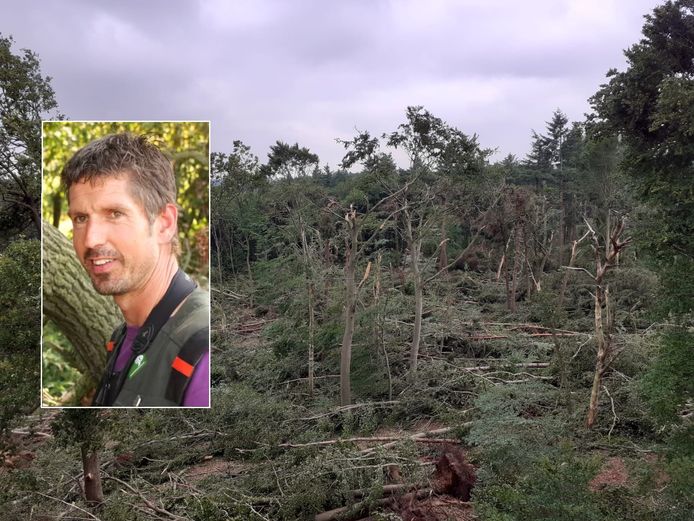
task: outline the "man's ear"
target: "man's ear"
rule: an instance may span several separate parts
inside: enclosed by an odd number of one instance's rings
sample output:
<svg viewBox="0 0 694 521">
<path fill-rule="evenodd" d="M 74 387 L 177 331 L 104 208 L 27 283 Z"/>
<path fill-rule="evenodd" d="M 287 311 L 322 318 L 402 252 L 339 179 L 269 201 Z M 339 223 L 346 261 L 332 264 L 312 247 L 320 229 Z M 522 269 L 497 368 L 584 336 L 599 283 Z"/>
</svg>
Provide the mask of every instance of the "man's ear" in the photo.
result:
<svg viewBox="0 0 694 521">
<path fill-rule="evenodd" d="M 171 243 L 177 232 L 177 227 L 178 209 L 176 205 L 172 204 L 167 204 L 160 213 L 155 223 L 155 231 L 158 236 L 159 243 L 164 244 Z"/>
</svg>

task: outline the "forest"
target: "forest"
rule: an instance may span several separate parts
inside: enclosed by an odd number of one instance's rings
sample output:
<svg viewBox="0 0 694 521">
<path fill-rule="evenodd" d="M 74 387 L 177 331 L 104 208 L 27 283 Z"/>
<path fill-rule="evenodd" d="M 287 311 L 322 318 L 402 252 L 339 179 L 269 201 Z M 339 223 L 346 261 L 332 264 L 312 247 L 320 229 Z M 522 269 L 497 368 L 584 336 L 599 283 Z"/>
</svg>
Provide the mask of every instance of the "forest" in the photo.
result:
<svg viewBox="0 0 694 521">
<path fill-rule="evenodd" d="M 16 51 L 12 37 L 0 37 L 0 357 L 0 518 L 10 520 L 371 520 L 375 521 L 516 520 L 686 521 L 694 510 L 694 43 L 694 3 L 690 0 L 667 1 L 645 17 L 642 39 L 626 50 L 626 70 L 610 70 L 589 101 L 591 110 L 582 121 L 570 121 L 560 108 L 548 114 L 545 128 L 530 131 L 527 156 L 497 159 L 477 139 L 421 105 L 404 106 L 401 123 L 381 135 L 367 129 L 336 138 L 345 151 L 340 167 L 330 169 L 307 146 L 278 141 L 267 151 L 255 151 L 237 139 L 228 150 L 213 152 L 210 159 L 209 284 L 212 300 L 212 405 L 211 409 L 40 409 L 41 393 L 57 403 L 80 404 L 94 385 L 88 352 L 65 345 L 55 351 L 50 393 L 40 383 L 41 290 L 40 237 L 56 233 L 49 206 L 41 213 L 41 119 L 62 119 L 51 84 L 33 51 Z M 111 326 L 88 322 L 89 331 L 104 344 Z M 194 259 L 208 254 L 191 242 Z"/>
</svg>

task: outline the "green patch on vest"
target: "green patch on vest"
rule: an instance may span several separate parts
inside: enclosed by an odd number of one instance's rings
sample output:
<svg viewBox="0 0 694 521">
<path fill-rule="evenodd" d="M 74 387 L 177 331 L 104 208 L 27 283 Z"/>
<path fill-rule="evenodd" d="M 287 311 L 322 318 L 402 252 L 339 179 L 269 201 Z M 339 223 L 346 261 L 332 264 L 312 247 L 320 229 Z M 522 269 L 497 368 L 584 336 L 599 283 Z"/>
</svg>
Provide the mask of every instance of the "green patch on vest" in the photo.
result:
<svg viewBox="0 0 694 521">
<path fill-rule="evenodd" d="M 128 379 L 132 378 L 136 374 L 145 366 L 146 360 L 144 354 L 139 354 L 134 360 L 130 369 L 128 373 Z"/>
</svg>

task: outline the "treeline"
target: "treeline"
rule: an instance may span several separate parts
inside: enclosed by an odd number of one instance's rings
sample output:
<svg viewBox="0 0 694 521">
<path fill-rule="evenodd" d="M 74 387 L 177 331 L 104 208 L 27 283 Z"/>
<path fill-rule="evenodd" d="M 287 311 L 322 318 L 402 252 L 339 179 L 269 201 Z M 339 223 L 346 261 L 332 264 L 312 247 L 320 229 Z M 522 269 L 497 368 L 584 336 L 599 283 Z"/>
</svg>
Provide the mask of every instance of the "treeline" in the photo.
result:
<svg viewBox="0 0 694 521">
<path fill-rule="evenodd" d="M 277 266 L 276 282 L 288 278 L 286 263 L 293 264 L 295 275 L 304 274 L 305 313 L 298 320 L 311 325 L 306 338 L 313 338 L 328 297 L 323 279 L 342 269 L 342 289 L 341 404 L 350 404 L 349 372 L 357 302 L 366 285 L 377 287 L 384 271 L 414 293 L 413 327 L 408 370 L 416 371 L 420 344 L 424 293 L 430 284 L 441 281 L 452 268 L 491 272 L 505 287 L 507 309 L 514 314 L 520 302 L 543 290 L 546 276 L 561 270 L 557 304 L 562 309 L 567 285 L 576 262 L 579 238 L 589 227 L 605 256 L 616 249 L 610 241 L 633 205 L 617 167 L 624 150 L 616 137 L 597 138 L 586 131 L 585 123 L 570 124 L 559 109 L 552 116 L 544 133 L 533 133 L 531 154 L 522 161 L 510 156 L 497 163 L 488 162 L 492 151 L 481 148 L 476 137 L 467 135 L 421 107 L 408 107 L 402 124 L 392 132 L 376 138 L 363 131 L 350 140 L 341 141 L 347 150 L 339 171 L 319 167 L 318 157 L 305 148 L 280 142 L 273 146 L 264 165 L 239 141 L 231 153 L 213 155 L 213 224 L 212 243 L 214 280 L 221 283 L 241 274 L 253 282 L 269 266 Z M 398 169 L 392 156 L 395 150 L 403 150 L 409 159 L 409 166 Z M 357 165 L 361 168 L 355 174 L 346 170 Z M 309 366 L 307 377 L 311 382 L 314 376 Z"/>
</svg>

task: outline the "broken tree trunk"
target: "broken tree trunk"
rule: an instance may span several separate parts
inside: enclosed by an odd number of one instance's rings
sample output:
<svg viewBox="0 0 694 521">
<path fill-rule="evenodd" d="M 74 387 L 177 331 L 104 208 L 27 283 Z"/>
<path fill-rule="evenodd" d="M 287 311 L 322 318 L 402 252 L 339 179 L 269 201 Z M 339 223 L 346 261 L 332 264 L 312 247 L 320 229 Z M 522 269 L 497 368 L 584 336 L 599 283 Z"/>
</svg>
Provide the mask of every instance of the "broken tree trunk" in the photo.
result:
<svg viewBox="0 0 694 521">
<path fill-rule="evenodd" d="M 423 305 L 423 286 L 424 284 L 419 264 L 421 249 L 421 239 L 413 237 L 412 227 L 410 218 L 407 221 L 407 238 L 410 251 L 411 267 L 415 293 L 415 310 L 413 335 L 410 352 L 410 368 L 411 374 L 416 373 L 417 369 L 420 344 L 421 340 Z"/>
<path fill-rule="evenodd" d="M 81 446 L 81 455 L 83 467 L 84 483 L 84 491 L 86 503 L 97 504 L 103 503 L 104 499 L 102 488 L 98 455 L 97 451 L 88 447 L 86 443 Z"/>
<path fill-rule="evenodd" d="M 358 249 L 357 241 L 358 237 L 357 217 L 355 209 L 350 209 L 345 218 L 348 224 L 348 236 L 346 240 L 346 251 L 344 271 L 345 291 L 344 318 L 344 330 L 341 349 L 340 368 L 340 402 L 343 406 L 351 404 L 351 385 L 350 380 L 352 344 L 354 331 L 357 293 L 355 283 L 356 261 Z"/>
</svg>

